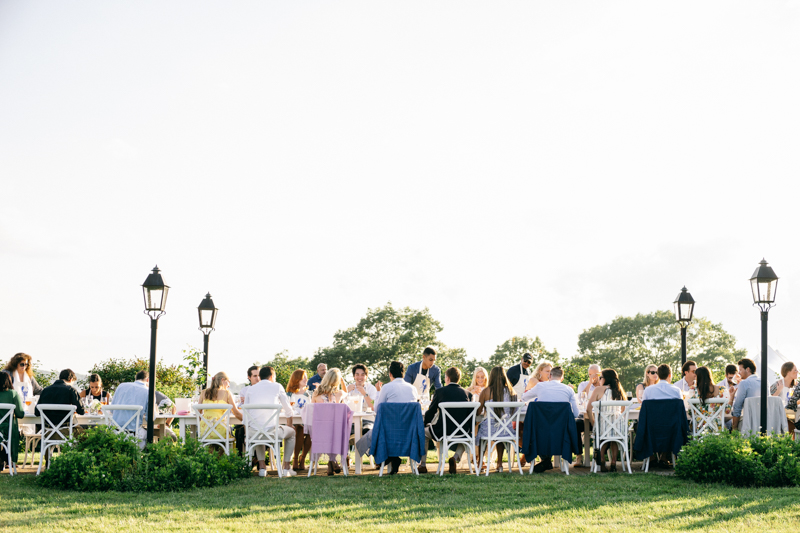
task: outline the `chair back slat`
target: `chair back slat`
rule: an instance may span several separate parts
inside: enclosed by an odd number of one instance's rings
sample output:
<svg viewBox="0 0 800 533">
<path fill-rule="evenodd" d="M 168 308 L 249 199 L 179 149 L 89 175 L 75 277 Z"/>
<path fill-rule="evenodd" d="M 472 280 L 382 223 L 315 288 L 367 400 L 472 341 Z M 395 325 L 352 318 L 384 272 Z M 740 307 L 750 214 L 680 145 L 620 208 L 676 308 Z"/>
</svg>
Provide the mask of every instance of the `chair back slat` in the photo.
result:
<svg viewBox="0 0 800 533">
<path fill-rule="evenodd" d="M 241 407 L 243 415 L 243 423 L 245 427 L 245 437 L 248 442 L 254 445 L 262 444 L 267 445 L 277 444 L 279 440 L 278 437 L 279 419 L 282 408 L 280 404 L 247 404 Z M 262 421 L 254 416 L 259 411 L 263 411 L 267 416 L 266 420 Z"/>
<path fill-rule="evenodd" d="M 208 403 L 192 405 L 195 415 L 198 433 L 198 439 L 202 444 L 207 446 L 214 444 L 222 446 L 227 454 L 229 453 L 230 429 L 230 420 L 229 416 L 232 408 L 231 404 Z M 205 410 L 224 411 L 219 417 L 206 416 Z"/>
<path fill-rule="evenodd" d="M 523 402 L 498 402 L 488 401 L 484 403 L 488 420 L 488 437 L 490 441 L 507 440 L 514 439 L 514 443 L 519 440 L 519 421 L 522 407 L 526 404 Z M 509 415 L 498 415 L 494 409 L 503 409 L 508 408 L 512 410 Z"/>
<path fill-rule="evenodd" d="M 118 434 L 122 433 L 136 435 L 141 424 L 141 413 L 144 407 L 137 405 L 108 405 L 103 407 L 103 413 L 104 423 L 110 427 Z M 121 425 L 114 417 L 114 413 L 120 413 L 120 419 L 125 420 Z"/>
<path fill-rule="evenodd" d="M 455 442 L 460 440 L 467 441 L 473 438 L 475 431 L 475 422 L 477 411 L 480 406 L 480 402 L 444 402 L 439 404 L 440 412 L 442 419 L 443 427 L 442 425 L 443 438 L 445 438 L 450 442 Z M 466 418 L 460 423 L 455 419 L 451 410 L 459 410 L 471 409 Z M 448 419 L 454 427 L 450 432 L 447 428 Z"/>
<path fill-rule="evenodd" d="M 688 399 L 690 419 L 692 423 L 692 435 L 697 436 L 708 433 L 719 434 L 725 429 L 725 422 L 724 418 L 727 402 L 725 398 L 710 398 L 705 400 L 705 404 L 709 406 L 713 406 L 712 412 L 707 414 L 700 410 L 700 405 L 704 404 L 699 398 Z"/>
</svg>

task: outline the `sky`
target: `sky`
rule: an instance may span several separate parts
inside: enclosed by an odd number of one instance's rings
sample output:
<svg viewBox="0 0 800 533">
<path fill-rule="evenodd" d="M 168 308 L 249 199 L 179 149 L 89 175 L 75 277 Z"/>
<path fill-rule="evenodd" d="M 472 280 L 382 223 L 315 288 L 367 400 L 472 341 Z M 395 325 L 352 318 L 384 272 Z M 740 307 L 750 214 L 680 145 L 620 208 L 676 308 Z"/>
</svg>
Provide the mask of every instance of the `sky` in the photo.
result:
<svg viewBox="0 0 800 533">
<path fill-rule="evenodd" d="M 170 289 L 166 315 L 159 320 L 158 357 L 176 365 L 188 346 L 203 347 L 195 308 L 209 291 L 220 311 L 209 349 L 211 374 L 222 370 L 241 383 L 249 365 L 285 350 L 293 357 L 308 357 L 374 308 L 387 304 L 428 309 L 443 327 L 440 340 L 482 361 L 511 336 L 539 336 L 547 348 L 572 357 L 581 331 L 620 317 L 668 309 L 684 284 L 697 301 L 695 313 L 723 326 L 755 357 L 760 351 L 760 322 L 747 281 L 763 256 L 779 275 L 776 307 L 770 312 L 769 344 L 795 362 L 800 356 L 796 325 L 800 321 L 797 183 L 800 160 L 800 1 L 741 1 L 343 2 L 72 2 L 4 0 L 0 10 L 0 360 L 25 351 L 47 368 L 85 372 L 102 359 L 148 357 L 150 333 L 140 286 L 157 263 Z"/>
</svg>

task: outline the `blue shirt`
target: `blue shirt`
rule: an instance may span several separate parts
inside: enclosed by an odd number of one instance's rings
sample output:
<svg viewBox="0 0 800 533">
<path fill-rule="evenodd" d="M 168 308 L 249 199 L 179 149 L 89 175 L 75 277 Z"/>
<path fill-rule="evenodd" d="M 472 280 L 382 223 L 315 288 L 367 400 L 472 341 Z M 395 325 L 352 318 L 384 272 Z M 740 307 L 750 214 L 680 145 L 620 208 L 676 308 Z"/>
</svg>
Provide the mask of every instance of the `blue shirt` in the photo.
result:
<svg viewBox="0 0 800 533">
<path fill-rule="evenodd" d="M 308 390 L 309 392 L 313 392 L 317 386 L 322 380 L 322 377 L 318 375 L 320 374 L 316 374 L 310 378 L 307 383 Z"/>
<path fill-rule="evenodd" d="M 133 405 L 142 406 L 141 416 L 143 421 L 147 419 L 148 407 L 149 384 L 141 381 L 133 381 L 135 382 L 123 383 L 118 386 L 112 399 L 111 405 Z M 125 423 L 130 417 L 130 413 L 120 412 L 113 412 L 114 421 L 121 425 Z M 157 391 L 155 393 L 155 407 L 157 408 L 159 404 L 167 396 Z"/>
<path fill-rule="evenodd" d="M 524 393 L 522 397 L 522 401 L 528 401 L 537 398 L 541 402 L 566 402 L 570 403 L 574 417 L 579 417 L 580 413 L 573 390 L 569 386 L 557 381 L 544 381 L 539 383 L 530 390 Z"/>
<path fill-rule="evenodd" d="M 732 416 L 736 417 L 740 417 L 743 409 L 744 401 L 749 397 L 760 397 L 760 390 L 761 384 L 760 379 L 757 375 L 753 374 L 746 379 L 740 382 L 737 388 L 734 403 L 732 409 Z"/>
</svg>

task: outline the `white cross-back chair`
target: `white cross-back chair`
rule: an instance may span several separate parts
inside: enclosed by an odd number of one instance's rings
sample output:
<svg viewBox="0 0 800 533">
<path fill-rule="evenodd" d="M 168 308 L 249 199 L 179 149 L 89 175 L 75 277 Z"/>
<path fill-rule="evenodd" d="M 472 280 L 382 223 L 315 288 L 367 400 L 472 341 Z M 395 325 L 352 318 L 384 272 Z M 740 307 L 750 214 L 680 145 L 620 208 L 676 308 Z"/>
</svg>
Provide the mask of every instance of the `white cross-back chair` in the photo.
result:
<svg viewBox="0 0 800 533">
<path fill-rule="evenodd" d="M 280 452 L 280 440 L 278 436 L 279 423 L 282 406 L 278 404 L 246 404 L 241 407 L 245 429 L 245 452 L 249 462 L 254 454 L 256 446 L 265 446 L 265 450 L 269 451 L 272 455 L 279 478 L 283 476 L 283 471 Z M 290 453 L 287 449 L 284 453 Z"/>
<path fill-rule="evenodd" d="M 595 417 L 595 423 L 593 428 L 594 444 L 595 450 L 600 450 L 605 444 L 616 443 L 622 456 L 622 465 L 623 473 L 627 465 L 628 473 L 632 473 L 630 462 L 630 452 L 629 439 L 630 435 L 628 422 L 632 401 L 602 401 L 592 402 L 593 413 Z M 591 473 L 599 472 L 601 466 L 592 458 Z M 624 411 L 618 412 L 624 407 Z"/>
<path fill-rule="evenodd" d="M 692 436 L 697 436 L 708 433 L 718 434 L 725 430 L 725 422 L 724 418 L 727 400 L 723 398 L 710 398 L 705 400 L 705 404 L 713 408 L 710 414 L 706 414 L 701 411 L 699 407 L 703 402 L 698 398 L 688 399 L 690 418 L 691 422 Z"/>
<path fill-rule="evenodd" d="M 475 475 L 479 474 L 477 462 L 474 451 L 475 422 L 477 411 L 480 406 L 480 402 L 444 402 L 439 404 L 443 436 L 439 446 L 439 463 L 438 472 L 441 477 L 444 473 L 445 465 L 450 446 L 461 444 L 466 448 L 467 458 L 471 474 L 475 466 Z M 462 422 L 458 423 L 449 410 L 459 410 L 472 409 Z M 448 420 L 453 428 L 448 431 Z"/>
<path fill-rule="evenodd" d="M 9 466 L 9 471 L 10 475 L 14 475 L 16 471 L 15 463 L 17 458 L 12 456 L 12 446 L 14 413 L 16 408 L 17 407 L 13 404 L 0 403 L 0 428 L 7 424 L 7 431 L 4 436 L 1 432 L 0 435 L 0 454 L 4 448 L 8 457 L 7 462 Z"/>
<path fill-rule="evenodd" d="M 42 468 L 46 461 L 48 454 L 52 454 L 53 448 L 59 447 L 72 437 L 74 425 L 73 415 L 77 409 L 75 405 L 53 404 L 38 404 L 37 409 L 40 414 L 42 423 L 41 436 L 40 461 L 37 471 L 38 476 L 41 472 Z M 46 413 L 50 413 L 58 423 L 54 423 Z M 63 415 L 63 419 L 58 417 Z"/>
<path fill-rule="evenodd" d="M 488 428 L 488 435 L 480 440 L 480 460 L 478 465 L 479 473 L 483 463 L 484 450 L 488 447 L 487 466 L 486 475 L 488 476 L 491 467 L 492 455 L 497 445 L 501 443 L 505 444 L 508 451 L 508 472 L 512 471 L 512 460 L 515 455 L 519 473 L 523 474 L 518 444 L 521 409 L 525 404 L 524 402 L 494 402 L 488 401 L 484 403 Z M 512 412 L 506 419 L 505 415 L 499 415 L 495 412 L 495 408 L 504 409 L 511 408 Z"/>
<path fill-rule="evenodd" d="M 231 404 L 207 403 L 205 404 L 196 404 L 192 405 L 195 415 L 198 438 L 198 441 L 205 446 L 216 445 L 222 447 L 226 455 L 230 455 L 230 448 L 236 441 L 231 437 L 230 414 L 232 408 Z M 224 411 L 220 417 L 206 416 L 204 412 L 208 410 L 217 411 Z"/>
<path fill-rule="evenodd" d="M 103 423 L 113 429 L 116 433 L 130 435 L 138 439 L 138 432 L 142 425 L 142 413 L 143 407 L 138 405 L 106 405 L 102 407 L 103 413 Z M 114 416 L 114 412 L 119 413 L 117 416 L 120 420 L 124 420 L 122 424 L 118 423 Z"/>
</svg>

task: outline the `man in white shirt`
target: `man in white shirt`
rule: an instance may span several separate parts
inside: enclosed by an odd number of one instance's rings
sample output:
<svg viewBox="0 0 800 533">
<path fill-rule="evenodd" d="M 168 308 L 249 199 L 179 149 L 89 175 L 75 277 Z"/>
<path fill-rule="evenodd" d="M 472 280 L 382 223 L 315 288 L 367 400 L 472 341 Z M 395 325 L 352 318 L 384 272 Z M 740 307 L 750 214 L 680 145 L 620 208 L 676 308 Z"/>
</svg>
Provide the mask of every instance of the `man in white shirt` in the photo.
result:
<svg viewBox="0 0 800 533">
<path fill-rule="evenodd" d="M 362 396 L 366 408 L 373 409 L 375 400 L 377 399 L 379 390 L 367 381 L 368 375 L 368 371 L 365 365 L 361 364 L 355 364 L 352 370 L 354 379 L 354 383 L 348 385 L 347 389 L 350 396 L 353 397 Z M 383 385 L 379 381 L 378 386 Z"/>
<path fill-rule="evenodd" d="M 659 380 L 656 384 L 647 387 L 644 392 L 642 399 L 643 402 L 647 400 L 670 399 L 682 399 L 681 390 L 671 384 L 672 374 L 670 365 L 662 364 L 657 369 Z"/>
<path fill-rule="evenodd" d="M 738 366 L 730 364 L 725 367 L 725 379 L 721 380 L 717 385 L 721 390 L 724 389 L 728 392 L 729 403 L 732 403 L 738 384 L 741 379 L 738 373 Z"/>
<path fill-rule="evenodd" d="M 247 376 L 249 383 L 249 385 L 242 388 L 239 392 L 239 405 L 244 404 L 246 396 L 250 387 L 254 385 L 260 381 L 259 370 L 258 366 L 251 366 L 248 370 Z"/>
<path fill-rule="evenodd" d="M 577 390 L 578 396 L 583 392 L 587 392 L 587 397 L 592 393 L 594 389 L 599 383 L 599 379 L 601 372 L 601 367 L 597 364 L 593 364 L 588 367 L 588 374 L 589 380 L 581 382 L 578 386 Z"/>
<path fill-rule="evenodd" d="M 403 403 L 418 402 L 420 398 L 417 387 L 407 382 L 403 379 L 404 373 L 404 365 L 398 361 L 393 361 L 389 366 L 390 382 L 382 386 L 377 398 L 374 403 L 374 408 L 377 413 L 379 403 Z M 372 430 L 370 429 L 356 444 L 356 460 L 360 460 L 363 455 L 369 453 L 369 449 L 371 445 L 371 438 Z M 390 457 L 388 460 L 392 468 L 391 474 L 397 473 L 400 465 L 400 458 Z"/>
<path fill-rule="evenodd" d="M 245 407 L 249 404 L 282 404 L 284 415 L 290 420 L 293 413 L 291 404 L 282 385 L 275 382 L 275 373 L 273 367 L 265 366 L 259 370 L 260 381 L 254 385 L 251 385 L 245 399 Z M 283 471 L 286 476 L 295 476 L 296 472 L 290 468 L 290 459 L 295 447 L 296 433 L 294 428 L 281 425 L 278 429 L 278 438 L 284 441 Z M 267 429 L 273 427 L 275 423 L 267 424 L 270 415 L 266 411 L 252 410 L 249 415 L 252 421 L 251 427 L 258 432 L 265 423 Z M 261 445 L 255 448 L 259 469 L 259 476 L 266 477 L 265 447 Z"/>
<path fill-rule="evenodd" d="M 688 360 L 682 367 L 682 379 L 675 383 L 675 386 L 682 391 L 686 392 L 695 386 L 697 365 L 694 361 Z"/>
<path fill-rule="evenodd" d="M 562 383 L 563 377 L 563 370 L 559 365 L 551 369 L 550 380 L 541 382 L 531 389 L 523 394 L 522 401 L 528 402 L 536 399 L 540 402 L 566 402 L 570 404 L 574 417 L 578 417 L 580 413 L 573 389 Z M 540 457 L 540 462 L 534 466 L 534 472 L 540 473 L 552 468 L 552 457 Z"/>
</svg>

